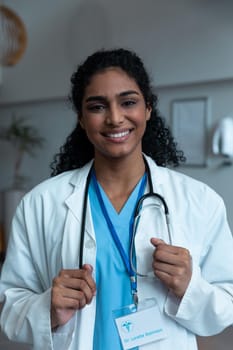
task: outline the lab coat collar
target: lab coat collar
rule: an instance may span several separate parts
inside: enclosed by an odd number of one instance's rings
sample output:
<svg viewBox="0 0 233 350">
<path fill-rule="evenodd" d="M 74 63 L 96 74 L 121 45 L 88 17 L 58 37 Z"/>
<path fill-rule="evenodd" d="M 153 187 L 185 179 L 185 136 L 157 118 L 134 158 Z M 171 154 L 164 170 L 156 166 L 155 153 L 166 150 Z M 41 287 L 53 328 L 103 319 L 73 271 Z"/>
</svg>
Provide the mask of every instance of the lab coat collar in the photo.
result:
<svg viewBox="0 0 233 350">
<path fill-rule="evenodd" d="M 85 182 L 86 184 L 86 179 L 91 167 L 93 163 L 93 160 L 92 160 L 86 164 L 86 165 L 74 172 L 70 180 L 70 184 L 71 184 L 76 187 L 79 187 L 84 186 Z"/>
<path fill-rule="evenodd" d="M 166 201 L 168 206 L 170 207 L 171 205 L 170 201 L 172 196 L 170 195 L 177 189 L 175 188 L 182 180 L 182 176 L 181 178 L 176 171 L 176 173 L 175 179 L 176 177 L 175 187 L 174 186 L 174 171 L 171 169 L 166 168 L 168 167 L 158 166 L 153 159 L 147 156 L 145 156 L 146 159 L 148 163 L 150 169 L 152 182 L 153 186 L 153 191 L 156 193 L 160 194 Z"/>
<path fill-rule="evenodd" d="M 158 166 L 154 160 L 150 157 L 144 154 L 144 158 L 145 158 L 149 166 L 151 173 L 152 182 L 157 186 L 164 183 L 164 177 L 162 176 L 161 167 Z"/>
<path fill-rule="evenodd" d="M 75 217 L 81 222 L 83 202 L 83 200 L 81 200 L 84 196 L 86 181 L 88 174 L 93 163 L 93 159 L 83 167 L 76 171 L 74 171 L 70 179 L 70 185 L 74 186 L 74 190 L 72 194 L 67 198 L 65 202 L 68 207 L 72 212 Z M 150 168 L 153 185 L 156 192 L 160 192 L 159 189 L 166 181 L 166 173 L 164 168 L 158 166 L 153 159 L 148 156 L 144 155 L 148 163 Z M 91 235 L 92 229 L 90 225 L 90 221 L 87 216 L 86 228 Z M 88 210 L 89 208 L 89 204 L 88 202 Z"/>
<path fill-rule="evenodd" d="M 166 182 L 164 171 L 165 168 L 158 166 L 154 160 L 150 157 L 144 154 L 143 155 L 148 163 L 151 171 L 151 175 L 153 183 L 157 186 Z M 79 171 L 75 171 L 72 176 L 69 183 L 76 187 L 85 187 L 86 179 L 91 167 L 93 163 L 93 160 L 92 160 L 86 164 L 83 168 L 79 169 Z"/>
</svg>

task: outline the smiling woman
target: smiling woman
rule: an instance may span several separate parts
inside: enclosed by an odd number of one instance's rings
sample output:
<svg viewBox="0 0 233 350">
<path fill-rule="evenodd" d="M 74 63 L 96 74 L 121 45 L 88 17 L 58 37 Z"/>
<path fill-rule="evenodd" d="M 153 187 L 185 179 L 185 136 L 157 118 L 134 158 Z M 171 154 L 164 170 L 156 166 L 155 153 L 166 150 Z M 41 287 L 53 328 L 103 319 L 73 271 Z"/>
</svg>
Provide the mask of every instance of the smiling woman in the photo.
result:
<svg viewBox="0 0 233 350">
<path fill-rule="evenodd" d="M 184 160 L 183 152 L 177 150 L 174 140 L 157 109 L 157 98 L 152 91 L 150 81 L 141 59 L 134 53 L 124 49 L 97 51 L 86 59 L 72 76 L 70 98 L 77 115 L 77 125 L 62 147 L 52 166 L 52 178 L 39 185 L 26 195 L 20 203 L 13 221 L 12 232 L 1 277 L 0 298 L 4 303 L 1 318 L 1 327 L 11 339 L 33 344 L 34 349 L 79 350 L 120 350 L 128 348 L 125 340 L 129 338 L 134 349 L 160 350 L 181 349 L 197 350 L 196 335 L 210 335 L 218 333 L 233 323 L 233 278 L 232 274 L 233 258 L 233 239 L 227 222 L 225 207 L 222 200 L 214 191 L 204 184 L 167 168 L 167 165 L 177 165 Z M 125 323 L 133 326 L 125 328 Z"/>
<path fill-rule="evenodd" d="M 142 148 L 143 152 L 155 159 L 158 164 L 163 166 L 172 165 L 177 165 L 185 160 L 184 153 L 176 149 L 176 144 L 169 130 L 166 126 L 157 109 L 157 97 L 152 91 L 150 80 L 139 57 L 135 53 L 122 49 L 110 51 L 98 51 L 89 57 L 86 60 L 71 77 L 71 86 L 70 101 L 80 121 L 82 118 L 85 90 L 89 88 L 90 82 L 94 76 L 104 72 L 106 70 L 115 68 L 115 75 L 117 70 L 122 72 L 122 77 L 126 77 L 133 87 L 133 91 L 139 92 L 139 96 L 143 96 L 144 102 L 144 108 L 151 109 L 150 117 L 146 124 L 146 129 L 142 139 Z M 77 168 L 81 167 L 93 158 L 94 154 L 94 148 L 91 142 L 89 141 L 86 133 L 82 127 L 79 121 L 72 133 L 68 136 L 67 141 L 63 146 L 60 153 L 56 155 L 52 167 L 52 175 L 56 175 L 66 170 Z M 100 97 L 98 92 L 96 96 L 91 96 L 95 98 Z M 128 99 L 128 103 L 132 104 L 132 100 Z M 97 108 L 103 108 L 100 104 Z M 103 96 L 101 96 L 103 104 Z"/>
<path fill-rule="evenodd" d="M 146 127 L 146 123 L 150 117 L 151 107 L 147 107 L 143 96 L 139 88 L 134 79 L 130 78 L 124 71 L 118 68 L 109 68 L 97 74 L 91 79 L 91 83 L 87 86 L 83 101 L 82 111 L 80 116 L 80 122 L 81 126 L 85 131 L 89 140 L 93 144 L 95 151 L 95 159 L 101 161 L 102 157 L 106 159 L 125 157 L 129 163 L 131 158 L 134 164 L 141 156 L 142 148 L 141 141 Z"/>
</svg>

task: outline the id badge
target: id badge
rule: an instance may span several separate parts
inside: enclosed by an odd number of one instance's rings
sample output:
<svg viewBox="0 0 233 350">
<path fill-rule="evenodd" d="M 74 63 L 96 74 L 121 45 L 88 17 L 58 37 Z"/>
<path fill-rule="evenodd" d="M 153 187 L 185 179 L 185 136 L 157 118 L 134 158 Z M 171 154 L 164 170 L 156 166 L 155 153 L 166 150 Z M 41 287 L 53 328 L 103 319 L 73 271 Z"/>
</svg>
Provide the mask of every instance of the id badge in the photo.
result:
<svg viewBox="0 0 233 350">
<path fill-rule="evenodd" d="M 133 304 L 125 307 L 121 309 L 113 311 L 115 321 L 122 345 L 124 350 L 129 349 L 133 349 L 139 346 L 154 342 L 159 341 L 166 338 L 166 334 L 163 320 L 158 306 L 155 298 L 150 298 L 140 301 L 137 307 Z"/>
</svg>

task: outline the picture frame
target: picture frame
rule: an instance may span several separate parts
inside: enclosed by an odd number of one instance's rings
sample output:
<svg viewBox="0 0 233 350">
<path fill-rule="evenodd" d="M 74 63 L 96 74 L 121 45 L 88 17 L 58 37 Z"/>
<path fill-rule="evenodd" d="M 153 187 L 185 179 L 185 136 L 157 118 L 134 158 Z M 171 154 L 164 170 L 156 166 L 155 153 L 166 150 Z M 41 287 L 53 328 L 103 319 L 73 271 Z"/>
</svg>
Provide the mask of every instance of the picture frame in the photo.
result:
<svg viewBox="0 0 233 350">
<path fill-rule="evenodd" d="M 183 151 L 186 158 L 185 166 L 207 166 L 208 162 L 208 135 L 209 113 L 209 97 L 195 97 L 197 98 L 179 99 L 172 101 L 171 126 L 172 133 L 178 148 Z"/>
</svg>

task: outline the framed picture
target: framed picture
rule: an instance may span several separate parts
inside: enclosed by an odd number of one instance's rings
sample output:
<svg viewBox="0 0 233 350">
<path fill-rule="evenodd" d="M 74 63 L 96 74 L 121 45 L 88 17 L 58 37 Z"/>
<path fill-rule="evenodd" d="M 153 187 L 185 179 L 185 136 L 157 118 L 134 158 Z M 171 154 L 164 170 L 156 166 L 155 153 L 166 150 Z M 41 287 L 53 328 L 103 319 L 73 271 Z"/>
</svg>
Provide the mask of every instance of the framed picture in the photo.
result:
<svg viewBox="0 0 233 350">
<path fill-rule="evenodd" d="M 206 97 L 202 97 L 200 98 L 184 99 L 176 100 L 172 101 L 171 126 L 172 132 L 179 149 L 180 149 L 184 152 L 186 159 L 185 165 L 194 166 L 207 166 L 208 135 L 209 113 L 209 99 Z"/>
</svg>

